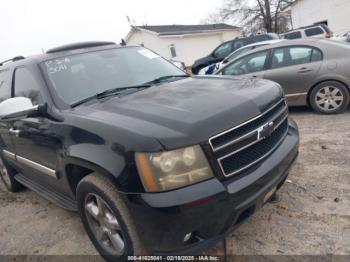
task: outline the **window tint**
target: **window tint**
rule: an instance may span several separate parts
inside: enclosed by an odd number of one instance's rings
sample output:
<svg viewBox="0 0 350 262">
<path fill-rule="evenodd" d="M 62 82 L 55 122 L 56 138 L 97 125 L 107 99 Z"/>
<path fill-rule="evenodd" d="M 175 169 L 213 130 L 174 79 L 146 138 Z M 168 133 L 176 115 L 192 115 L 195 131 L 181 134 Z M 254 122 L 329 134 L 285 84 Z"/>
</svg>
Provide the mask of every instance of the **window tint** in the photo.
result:
<svg viewBox="0 0 350 262">
<path fill-rule="evenodd" d="M 324 34 L 324 31 L 319 27 L 315 27 L 313 28 L 305 29 L 305 32 L 306 36 L 312 36 L 317 35 Z"/>
<path fill-rule="evenodd" d="M 280 48 L 282 49 L 277 49 L 275 50 L 273 55 L 272 58 L 272 64 L 271 68 L 276 68 L 285 66 L 283 65 L 284 55 L 284 49 Z"/>
<path fill-rule="evenodd" d="M 233 47 L 232 51 L 234 51 L 246 45 L 246 41 L 244 40 L 235 40 L 233 43 Z"/>
<path fill-rule="evenodd" d="M 267 58 L 268 52 L 266 51 L 262 51 L 264 52 L 260 52 L 249 55 L 238 60 L 229 65 L 223 70 L 223 74 L 226 75 L 240 75 L 247 74 L 264 70 L 264 66 Z"/>
<path fill-rule="evenodd" d="M 15 97 L 26 97 L 31 99 L 33 104 L 35 105 L 40 104 L 42 103 L 42 99 L 37 81 L 35 80 L 32 74 L 28 69 L 24 68 L 17 68 L 15 72 L 15 88 L 14 86 Z"/>
<path fill-rule="evenodd" d="M 319 50 L 311 48 L 312 47 L 288 47 L 284 48 L 279 48 L 274 50 L 272 58 L 272 64 L 271 69 L 277 68 L 295 65 L 309 63 L 312 61 L 318 61 L 322 60 L 322 54 Z"/>
<path fill-rule="evenodd" d="M 214 52 L 214 56 L 217 58 L 224 58 L 231 53 L 232 47 L 232 42 L 228 42 L 224 43 L 217 48 Z"/>
<path fill-rule="evenodd" d="M 297 39 L 302 38 L 301 32 L 299 31 L 295 31 L 297 32 L 293 32 L 285 34 L 284 37 L 286 39 Z"/>
<path fill-rule="evenodd" d="M 293 48 L 289 48 L 289 51 L 292 63 L 295 64 L 300 64 L 309 62 L 311 57 L 312 49 L 307 47 L 291 47 Z"/>
<path fill-rule="evenodd" d="M 8 69 L 0 69 L 0 102 L 1 102 L 11 97 L 11 77 L 10 70 Z"/>
<path fill-rule="evenodd" d="M 321 61 L 323 56 L 322 55 L 321 51 L 317 49 L 313 49 L 312 54 L 311 60 L 312 62 Z"/>
</svg>

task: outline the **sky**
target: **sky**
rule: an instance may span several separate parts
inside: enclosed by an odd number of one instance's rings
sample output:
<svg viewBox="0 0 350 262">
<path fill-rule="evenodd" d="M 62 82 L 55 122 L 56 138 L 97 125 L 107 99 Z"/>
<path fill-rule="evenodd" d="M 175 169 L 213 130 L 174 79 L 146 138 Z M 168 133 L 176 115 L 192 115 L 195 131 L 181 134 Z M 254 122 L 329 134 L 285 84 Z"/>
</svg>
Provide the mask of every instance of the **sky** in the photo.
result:
<svg viewBox="0 0 350 262">
<path fill-rule="evenodd" d="M 178 24 L 197 24 L 211 12 L 220 6 L 221 0 L 97 0 L 0 0 L 0 6 L 2 24 L 0 28 L 0 61 L 19 55 L 27 56 L 40 53 L 50 48 L 64 44 L 85 41 L 101 40 L 112 41 L 119 43 L 121 38 L 125 38 L 129 30 L 129 25 L 126 16 L 129 16 L 134 25 L 146 24 L 151 25 Z"/>
</svg>

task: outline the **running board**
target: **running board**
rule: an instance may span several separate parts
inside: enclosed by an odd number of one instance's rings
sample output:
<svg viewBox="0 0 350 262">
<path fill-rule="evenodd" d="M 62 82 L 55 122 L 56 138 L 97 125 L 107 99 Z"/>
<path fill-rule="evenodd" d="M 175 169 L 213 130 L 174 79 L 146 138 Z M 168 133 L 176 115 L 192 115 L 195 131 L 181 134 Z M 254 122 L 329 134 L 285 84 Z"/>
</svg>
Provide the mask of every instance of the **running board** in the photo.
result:
<svg viewBox="0 0 350 262">
<path fill-rule="evenodd" d="M 15 177 L 16 180 L 28 188 L 34 191 L 43 197 L 52 202 L 58 206 L 69 211 L 77 212 L 78 210 L 76 201 L 68 197 L 47 188 L 44 186 L 28 178 L 24 175 L 20 173 L 18 173 Z"/>
</svg>

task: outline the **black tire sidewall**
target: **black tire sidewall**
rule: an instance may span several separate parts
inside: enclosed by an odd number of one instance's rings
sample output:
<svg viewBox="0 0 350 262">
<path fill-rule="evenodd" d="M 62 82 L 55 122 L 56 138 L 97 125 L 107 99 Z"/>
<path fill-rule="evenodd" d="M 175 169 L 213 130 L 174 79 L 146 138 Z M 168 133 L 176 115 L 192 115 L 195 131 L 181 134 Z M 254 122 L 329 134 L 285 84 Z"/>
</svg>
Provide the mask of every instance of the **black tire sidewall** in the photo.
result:
<svg viewBox="0 0 350 262">
<path fill-rule="evenodd" d="M 17 181 L 16 181 L 14 177 L 17 173 L 15 169 L 11 167 L 3 156 L 0 156 L 3 163 L 7 171 L 10 181 L 11 184 L 9 185 L 5 182 L 3 177 L 0 174 L 0 179 L 3 183 L 9 192 L 18 192 L 23 186 Z"/>
<path fill-rule="evenodd" d="M 92 242 L 95 247 L 104 258 L 108 261 L 127 261 L 127 256 L 133 255 L 133 248 L 132 241 L 128 233 L 128 229 L 119 211 L 111 197 L 107 194 L 101 189 L 95 185 L 91 183 L 87 182 L 83 182 L 79 185 L 77 195 L 77 200 L 79 213 L 84 227 L 88 235 Z M 105 250 L 96 239 L 94 233 L 93 233 L 88 220 L 87 220 L 85 208 L 85 196 L 90 193 L 96 194 L 101 197 L 109 206 L 112 210 L 116 216 L 121 227 L 123 232 L 122 233 L 125 243 L 125 254 L 120 257 L 113 256 L 105 252 Z"/>
<path fill-rule="evenodd" d="M 349 91 L 347 87 L 343 84 L 339 82 L 333 81 L 327 81 L 319 84 L 315 87 L 313 89 L 310 95 L 310 103 L 313 109 L 317 112 L 323 114 L 337 114 L 341 113 L 346 110 L 349 104 Z M 331 111 L 325 111 L 319 108 L 316 103 L 316 95 L 319 90 L 326 86 L 333 86 L 339 89 L 340 91 L 343 95 L 344 99 L 342 104 L 337 110 Z"/>
</svg>

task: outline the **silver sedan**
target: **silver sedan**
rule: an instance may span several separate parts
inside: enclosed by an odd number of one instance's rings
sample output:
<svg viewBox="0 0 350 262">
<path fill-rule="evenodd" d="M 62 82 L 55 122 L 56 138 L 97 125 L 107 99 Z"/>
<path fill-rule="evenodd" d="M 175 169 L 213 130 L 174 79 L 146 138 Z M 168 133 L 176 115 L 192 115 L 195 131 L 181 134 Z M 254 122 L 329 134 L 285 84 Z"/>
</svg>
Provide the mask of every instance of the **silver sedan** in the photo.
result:
<svg viewBox="0 0 350 262">
<path fill-rule="evenodd" d="M 301 40 L 286 41 L 271 45 L 258 48 L 243 54 L 218 71 L 216 74 L 227 75 L 244 75 L 250 77 L 259 77 L 271 80 L 279 83 L 284 90 L 290 106 L 297 106 L 310 105 L 315 111 L 327 114 L 331 114 L 343 112 L 348 106 L 349 102 L 350 72 L 350 44 L 336 41 L 326 40 L 305 39 Z"/>
</svg>

